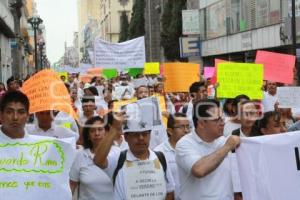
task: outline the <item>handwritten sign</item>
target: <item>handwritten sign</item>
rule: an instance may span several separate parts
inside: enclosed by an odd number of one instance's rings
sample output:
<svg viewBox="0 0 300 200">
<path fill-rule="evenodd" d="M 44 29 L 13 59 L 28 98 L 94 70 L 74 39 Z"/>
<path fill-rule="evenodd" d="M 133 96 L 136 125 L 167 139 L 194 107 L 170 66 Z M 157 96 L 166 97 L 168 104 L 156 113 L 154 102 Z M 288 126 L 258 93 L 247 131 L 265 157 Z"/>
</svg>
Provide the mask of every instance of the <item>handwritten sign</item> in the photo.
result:
<svg viewBox="0 0 300 200">
<path fill-rule="evenodd" d="M 144 74 L 160 74 L 160 64 L 157 62 L 153 62 L 155 63 L 145 63 L 144 70 Z"/>
<path fill-rule="evenodd" d="M 263 95 L 261 88 L 263 84 L 263 66 L 259 64 L 255 64 L 233 63 L 222 63 L 218 65 L 217 74 L 219 86 L 217 89 L 217 98 L 234 98 L 239 95 L 244 94 L 248 96 L 252 99 L 262 99 Z"/>
<path fill-rule="evenodd" d="M 215 72 L 215 67 L 204 67 L 204 76 L 206 79 L 211 78 L 212 78 Z"/>
<path fill-rule="evenodd" d="M 188 92 L 189 90 L 190 85 L 195 82 L 200 80 L 199 74 L 200 70 L 200 68 L 199 64 L 187 63 L 165 63 L 164 66 L 164 75 L 166 80 L 164 85 L 165 91 L 166 92 Z"/>
<path fill-rule="evenodd" d="M 71 105 L 71 99 L 66 87 L 56 72 L 46 69 L 39 72 L 26 81 L 23 85 L 22 90 L 28 97 L 30 102 L 30 108 L 29 112 L 32 113 L 48 110 L 55 110 L 62 111 L 67 113 L 75 119 L 77 119 L 77 116 L 73 109 Z"/>
<path fill-rule="evenodd" d="M 213 75 L 210 81 L 212 85 L 213 84 L 216 84 L 217 82 L 217 69 L 216 71 L 218 64 L 223 63 L 227 63 L 228 61 L 223 60 L 219 59 L 215 59 L 215 70 Z"/>
<path fill-rule="evenodd" d="M 82 74 L 79 76 L 79 80 L 84 83 L 90 83 L 92 78 L 93 77 L 89 74 Z"/>
<path fill-rule="evenodd" d="M 248 138 L 241 138 L 242 141 L 240 146 L 236 151 L 242 191 L 244 200 L 268 200 L 299 199 L 300 193 L 300 168 L 299 152 L 300 146 L 300 131 L 295 132 Z"/>
<path fill-rule="evenodd" d="M 0 139 L 0 193 L 2 197 L 7 200 L 32 199 L 37 199 L 50 200 L 55 199 L 60 200 L 71 199 L 71 193 L 69 187 L 69 175 L 68 173 L 74 158 L 75 150 L 70 143 L 63 140 L 51 139 L 45 139 L 44 137 L 32 136 L 31 135 L 23 139 L 19 139 L 18 142 L 14 141 L 5 141 L 5 139 Z"/>
<path fill-rule="evenodd" d="M 140 200 L 144 200 L 149 199 L 158 200 L 165 199 L 166 195 L 166 182 L 164 178 L 164 172 L 162 168 L 158 159 L 152 161 L 141 161 L 133 162 L 125 161 L 124 165 L 125 175 L 124 180 L 125 178 L 126 183 L 125 185 L 127 198 L 125 199 Z"/>
<path fill-rule="evenodd" d="M 299 108 L 300 104 L 300 87 L 278 87 L 277 90 L 277 94 L 279 103 L 279 107 L 282 108 Z"/>
<path fill-rule="evenodd" d="M 293 70 L 295 66 L 296 57 L 292 55 L 282 54 L 264 51 L 257 51 L 257 53 L 255 63 L 262 64 L 264 65 L 264 80 L 266 80 L 283 83 L 292 84 L 294 75 Z"/>
<path fill-rule="evenodd" d="M 103 69 L 102 74 L 106 79 L 110 79 L 114 78 L 118 76 L 118 71 L 115 69 Z"/>
<path fill-rule="evenodd" d="M 125 69 L 125 67 L 139 67 L 143 68 L 146 60 L 145 57 L 145 42 L 144 37 L 139 37 L 132 40 L 120 43 L 110 43 L 101 39 L 97 39 L 94 44 L 95 67 L 110 68 Z"/>
<path fill-rule="evenodd" d="M 101 76 L 103 69 L 101 68 L 91 68 L 87 70 L 87 73 L 93 76 L 99 76 L 97 77 Z"/>
</svg>

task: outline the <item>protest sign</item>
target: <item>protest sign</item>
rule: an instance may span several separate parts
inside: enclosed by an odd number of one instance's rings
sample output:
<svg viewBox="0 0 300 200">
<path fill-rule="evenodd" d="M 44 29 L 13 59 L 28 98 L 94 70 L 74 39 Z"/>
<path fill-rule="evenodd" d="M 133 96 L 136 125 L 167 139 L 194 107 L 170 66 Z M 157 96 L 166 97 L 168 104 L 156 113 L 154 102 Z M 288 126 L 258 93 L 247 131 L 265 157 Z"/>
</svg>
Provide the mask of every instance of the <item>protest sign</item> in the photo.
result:
<svg viewBox="0 0 300 200">
<path fill-rule="evenodd" d="M 145 61 L 145 42 L 144 37 L 139 37 L 132 40 L 120 43 L 110 43 L 106 41 L 100 39 L 96 39 L 94 45 L 94 52 L 95 66 L 103 68 L 110 68 L 125 69 L 125 67 L 130 67 L 134 68 L 138 67 L 143 68 Z"/>
<path fill-rule="evenodd" d="M 142 68 L 128 68 L 128 73 L 130 76 L 135 78 L 137 75 L 142 74 L 144 69 Z"/>
<path fill-rule="evenodd" d="M 248 138 L 241 138 L 241 144 L 236 151 L 239 171 L 243 196 L 243 200 L 268 200 L 299 199 L 300 195 L 300 162 L 299 158 L 300 138 L 300 131 L 295 132 L 280 134 Z"/>
<path fill-rule="evenodd" d="M 124 106 L 137 101 L 137 98 L 133 98 L 129 100 L 125 100 L 115 101 L 113 104 L 113 111 L 116 112 L 120 112 L 122 107 L 124 107 Z"/>
<path fill-rule="evenodd" d="M 59 140 L 54 138 L 48 138 L 29 135 L 23 139 L 19 139 L 16 141 L 0 138 L 0 189 L 1 199 L 11 200 L 30 199 L 34 199 L 53 200 L 51 199 L 62 200 L 71 199 L 72 197 L 69 184 L 69 170 L 73 161 L 75 153 L 75 148 L 71 146 L 76 142 L 70 139 Z"/>
<path fill-rule="evenodd" d="M 110 79 L 114 78 L 118 76 L 118 71 L 115 69 L 103 69 L 102 73 L 103 77 L 107 78 L 105 79 Z"/>
<path fill-rule="evenodd" d="M 79 82 L 80 81 L 84 83 L 89 83 L 91 81 L 92 77 L 90 74 L 80 74 L 79 78 Z"/>
<path fill-rule="evenodd" d="M 216 71 L 218 64 L 223 63 L 228 63 L 228 61 L 223 60 L 219 59 L 215 59 L 215 70 L 213 75 L 210 81 L 212 85 L 213 84 L 216 84 L 217 82 L 217 69 Z"/>
<path fill-rule="evenodd" d="M 283 54 L 271 52 L 263 51 L 257 51 L 257 53 L 255 63 L 262 64 L 264 65 L 264 80 L 266 80 L 283 83 L 290 84 L 294 83 L 293 82 L 294 75 L 293 71 L 295 66 L 296 57 L 292 55 Z"/>
<path fill-rule="evenodd" d="M 160 74 L 160 64 L 157 62 L 153 62 L 155 63 L 145 63 L 144 70 L 144 74 Z"/>
<path fill-rule="evenodd" d="M 212 78 L 215 72 L 215 67 L 204 67 L 204 76 L 206 79 L 211 78 Z"/>
<path fill-rule="evenodd" d="M 127 105 L 120 109 L 126 111 L 126 115 L 128 116 L 127 120 L 127 124 L 131 124 L 129 126 L 130 128 L 131 125 L 137 129 L 138 129 L 137 123 L 139 125 L 143 124 L 147 127 L 149 127 L 158 126 L 162 124 L 161 112 L 160 110 L 159 103 L 158 99 L 154 96 L 146 98 L 142 99 L 141 99 L 133 103 Z M 126 130 L 126 128 L 123 129 Z"/>
<path fill-rule="evenodd" d="M 154 160 L 142 161 L 133 162 L 125 161 L 123 169 L 124 169 L 124 180 L 126 180 L 125 189 L 126 187 L 126 199 L 147 200 L 145 199 L 158 200 L 165 199 L 166 195 L 166 184 L 164 172 L 160 164 L 158 159 Z M 152 176 L 144 176 L 149 173 Z"/>
<path fill-rule="evenodd" d="M 165 63 L 164 66 L 164 76 L 166 80 L 164 85 L 165 91 L 166 92 L 188 92 L 189 88 L 192 83 L 200 80 L 199 74 L 200 70 L 200 68 L 199 64 L 187 63 Z"/>
<path fill-rule="evenodd" d="M 298 108 L 300 105 L 300 87 L 278 87 L 277 90 L 277 94 L 279 103 L 279 107 L 282 108 Z"/>
<path fill-rule="evenodd" d="M 60 77 L 64 76 L 66 81 L 68 80 L 68 72 L 64 71 L 62 72 L 58 72 L 59 77 Z"/>
<path fill-rule="evenodd" d="M 90 68 L 87 70 L 87 74 L 89 74 L 93 76 L 101 76 L 103 69 L 101 68 Z"/>
<path fill-rule="evenodd" d="M 218 64 L 217 73 L 218 81 L 219 85 L 217 89 L 217 98 L 234 98 L 239 95 L 243 94 L 247 96 L 252 99 L 262 99 L 263 95 L 262 87 L 263 83 L 263 66 L 260 64 L 233 63 L 222 63 Z"/>
<path fill-rule="evenodd" d="M 26 81 L 23 85 L 22 90 L 28 97 L 30 102 L 30 107 L 29 112 L 32 113 L 48 110 L 56 110 L 61 111 L 67 113 L 75 119 L 77 119 L 77 116 L 73 109 L 71 105 L 71 99 L 66 87 L 56 72 L 46 69 L 39 72 Z"/>
</svg>

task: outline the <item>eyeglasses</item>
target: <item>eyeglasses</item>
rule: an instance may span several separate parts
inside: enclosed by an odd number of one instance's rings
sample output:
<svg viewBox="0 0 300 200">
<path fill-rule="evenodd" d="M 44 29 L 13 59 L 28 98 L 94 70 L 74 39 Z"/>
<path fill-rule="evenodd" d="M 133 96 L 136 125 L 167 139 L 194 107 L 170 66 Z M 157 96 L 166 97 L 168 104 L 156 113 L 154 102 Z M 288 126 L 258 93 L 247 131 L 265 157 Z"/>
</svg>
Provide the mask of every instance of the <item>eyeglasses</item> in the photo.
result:
<svg viewBox="0 0 300 200">
<path fill-rule="evenodd" d="M 189 130 L 191 129 L 191 126 L 189 125 L 177 125 L 179 126 L 175 126 L 172 128 L 177 128 L 182 130 L 186 130 L 184 129 Z"/>
</svg>

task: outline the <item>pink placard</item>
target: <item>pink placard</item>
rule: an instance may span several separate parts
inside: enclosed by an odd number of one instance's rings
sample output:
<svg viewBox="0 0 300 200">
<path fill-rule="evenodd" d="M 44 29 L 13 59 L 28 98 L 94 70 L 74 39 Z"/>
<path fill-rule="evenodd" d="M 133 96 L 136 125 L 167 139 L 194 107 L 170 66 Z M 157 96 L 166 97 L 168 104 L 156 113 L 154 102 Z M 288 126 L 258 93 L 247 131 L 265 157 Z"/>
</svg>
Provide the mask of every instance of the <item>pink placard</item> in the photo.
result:
<svg viewBox="0 0 300 200">
<path fill-rule="evenodd" d="M 204 76 L 206 79 L 214 77 L 213 76 L 215 71 L 215 67 L 204 67 Z"/>
<path fill-rule="evenodd" d="M 276 53 L 272 52 L 264 51 L 257 51 L 255 63 L 264 65 L 264 80 L 268 80 L 281 83 L 292 84 L 293 82 L 294 74 L 293 70 L 295 66 L 296 57 L 292 55 Z"/>
</svg>

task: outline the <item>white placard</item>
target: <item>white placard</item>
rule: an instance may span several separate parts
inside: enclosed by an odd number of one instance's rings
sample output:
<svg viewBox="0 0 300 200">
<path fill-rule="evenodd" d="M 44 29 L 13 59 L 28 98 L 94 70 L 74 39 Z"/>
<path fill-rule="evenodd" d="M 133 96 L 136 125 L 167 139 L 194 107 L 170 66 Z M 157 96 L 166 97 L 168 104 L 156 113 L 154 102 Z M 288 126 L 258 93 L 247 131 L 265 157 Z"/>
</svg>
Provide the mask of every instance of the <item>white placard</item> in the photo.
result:
<svg viewBox="0 0 300 200">
<path fill-rule="evenodd" d="M 59 139 L 35 136 L 30 135 L 24 139 L 8 140 L 10 141 L 0 138 L 0 189 L 1 199 L 12 200 L 28 199 L 59 200 L 71 200 L 72 197 L 69 184 L 69 171 L 74 158 L 75 150 L 71 144 L 75 139 Z"/>
<path fill-rule="evenodd" d="M 146 62 L 145 55 L 145 42 L 144 37 L 139 37 L 125 42 L 119 43 L 110 43 L 100 39 L 95 40 L 94 47 L 94 51 L 95 67 L 108 68 L 115 68 L 119 69 L 132 68 L 144 68 L 144 63 Z"/>
<path fill-rule="evenodd" d="M 160 200 L 165 199 L 166 195 L 166 183 L 163 169 L 158 159 L 152 161 L 151 160 L 145 161 L 133 161 L 135 162 L 126 161 L 124 164 L 125 183 L 126 193 L 127 199 L 136 200 Z"/>
<path fill-rule="evenodd" d="M 300 106 L 300 87 L 278 87 L 277 90 L 277 94 L 279 103 L 279 107 L 282 108 L 299 108 Z"/>
<path fill-rule="evenodd" d="M 200 11 L 198 10 L 182 10 L 182 21 L 183 35 L 195 34 L 199 34 L 201 33 L 200 26 Z"/>
<path fill-rule="evenodd" d="M 146 77 L 142 77 L 144 78 L 133 79 L 133 84 L 135 88 L 137 88 L 141 86 L 148 86 L 148 79 Z"/>
<path fill-rule="evenodd" d="M 241 138 L 242 141 L 240 147 L 236 150 L 242 190 L 243 196 L 243 200 L 295 200 L 300 198 L 300 163 L 299 159 L 300 139 L 300 131 L 295 132 L 249 138 Z"/>
</svg>

